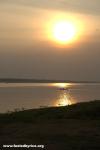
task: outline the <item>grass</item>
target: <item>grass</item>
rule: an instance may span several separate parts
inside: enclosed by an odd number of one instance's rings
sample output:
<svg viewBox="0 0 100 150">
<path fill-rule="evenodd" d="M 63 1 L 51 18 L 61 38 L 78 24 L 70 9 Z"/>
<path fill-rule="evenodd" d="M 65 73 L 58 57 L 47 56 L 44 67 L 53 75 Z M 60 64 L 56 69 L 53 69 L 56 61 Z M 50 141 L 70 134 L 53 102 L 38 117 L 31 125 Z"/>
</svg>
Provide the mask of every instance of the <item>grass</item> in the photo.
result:
<svg viewBox="0 0 100 150">
<path fill-rule="evenodd" d="M 62 107 L 57 107 L 45 108 L 37 109 L 25 110 L 17 112 L 8 113 L 2 114 L 0 114 L 0 145 L 5 144 L 26 144 L 44 144 L 46 148 L 44 149 L 49 150 L 100 150 L 100 101 L 93 101 L 91 102 L 87 102 L 75 104 L 70 106 Z"/>
<path fill-rule="evenodd" d="M 0 120 L 1 124 L 3 122 L 34 122 L 42 121 L 43 122 L 48 120 L 51 121 L 49 120 L 70 119 L 100 119 L 100 101 L 94 101 L 90 102 L 87 102 L 75 104 L 69 106 L 59 107 L 44 108 L 38 109 L 25 110 L 17 112 L 17 111 L 10 113 L 0 114 Z"/>
</svg>

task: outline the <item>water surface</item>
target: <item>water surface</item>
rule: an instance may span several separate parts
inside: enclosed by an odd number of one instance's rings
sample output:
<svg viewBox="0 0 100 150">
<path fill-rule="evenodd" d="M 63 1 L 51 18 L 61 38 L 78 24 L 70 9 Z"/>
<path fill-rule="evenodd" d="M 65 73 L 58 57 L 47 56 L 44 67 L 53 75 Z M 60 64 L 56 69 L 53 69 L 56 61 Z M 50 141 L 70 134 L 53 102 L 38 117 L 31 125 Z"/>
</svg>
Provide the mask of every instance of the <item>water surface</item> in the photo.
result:
<svg viewBox="0 0 100 150">
<path fill-rule="evenodd" d="M 74 103 L 86 101 L 96 100 L 100 100 L 100 84 L 92 83 L 85 84 L 81 83 L 70 83 L 72 84 L 66 83 L 25 83 L 0 83 L 0 112 L 3 112 L 12 111 L 16 109 L 23 109 L 21 108 L 27 109 L 43 107 L 54 106 L 60 106 L 69 104 Z M 65 88 L 65 87 L 69 89 L 70 90 L 61 90 Z"/>
</svg>

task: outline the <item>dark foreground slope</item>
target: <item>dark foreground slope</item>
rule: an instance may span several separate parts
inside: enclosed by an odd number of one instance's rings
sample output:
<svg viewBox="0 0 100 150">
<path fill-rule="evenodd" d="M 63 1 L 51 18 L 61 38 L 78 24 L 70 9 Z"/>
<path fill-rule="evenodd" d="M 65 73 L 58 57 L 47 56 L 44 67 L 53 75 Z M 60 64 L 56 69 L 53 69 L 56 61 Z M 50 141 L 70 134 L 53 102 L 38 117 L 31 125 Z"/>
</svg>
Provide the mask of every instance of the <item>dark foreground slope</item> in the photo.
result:
<svg viewBox="0 0 100 150">
<path fill-rule="evenodd" d="M 65 107 L 53 108 L 46 108 L 34 110 L 27 110 L 18 112 L 14 112 L 10 114 L 1 114 L 0 117 L 0 142 L 1 148 L 3 144 L 44 144 L 46 150 L 100 150 L 100 101 L 92 101 L 94 102 L 80 103 Z"/>
</svg>

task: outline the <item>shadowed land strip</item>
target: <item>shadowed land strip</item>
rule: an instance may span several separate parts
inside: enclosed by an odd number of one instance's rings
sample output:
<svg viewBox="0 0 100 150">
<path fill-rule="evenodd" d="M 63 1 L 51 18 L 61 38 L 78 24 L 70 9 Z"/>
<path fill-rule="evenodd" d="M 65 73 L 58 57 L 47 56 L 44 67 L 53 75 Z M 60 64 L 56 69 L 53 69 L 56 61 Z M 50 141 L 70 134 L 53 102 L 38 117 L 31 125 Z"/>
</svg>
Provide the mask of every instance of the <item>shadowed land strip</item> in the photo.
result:
<svg viewBox="0 0 100 150">
<path fill-rule="evenodd" d="M 92 102 L 80 103 L 69 106 L 63 107 L 51 108 L 47 108 L 26 110 L 22 111 L 3 114 L 0 115 L 0 142 L 1 148 L 3 144 L 44 144 L 46 150 L 74 150 L 72 149 L 81 150 L 100 150 L 100 101 L 94 101 Z"/>
</svg>

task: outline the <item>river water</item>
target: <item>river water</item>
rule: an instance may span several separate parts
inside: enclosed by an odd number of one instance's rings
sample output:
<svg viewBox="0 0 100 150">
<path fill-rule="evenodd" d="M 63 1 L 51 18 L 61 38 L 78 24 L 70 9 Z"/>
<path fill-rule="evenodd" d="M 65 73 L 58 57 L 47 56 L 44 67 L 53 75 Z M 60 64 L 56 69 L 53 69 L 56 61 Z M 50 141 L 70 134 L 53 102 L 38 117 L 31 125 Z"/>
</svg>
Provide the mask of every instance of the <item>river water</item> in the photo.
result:
<svg viewBox="0 0 100 150">
<path fill-rule="evenodd" d="M 80 102 L 96 100 L 100 100 L 100 83 L 0 83 L 0 112 L 4 112 L 17 110 L 26 109 L 30 109 L 43 107 L 60 106 L 70 105 L 71 104 Z"/>
</svg>

